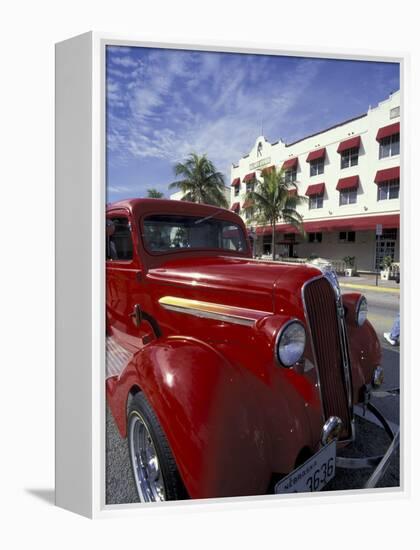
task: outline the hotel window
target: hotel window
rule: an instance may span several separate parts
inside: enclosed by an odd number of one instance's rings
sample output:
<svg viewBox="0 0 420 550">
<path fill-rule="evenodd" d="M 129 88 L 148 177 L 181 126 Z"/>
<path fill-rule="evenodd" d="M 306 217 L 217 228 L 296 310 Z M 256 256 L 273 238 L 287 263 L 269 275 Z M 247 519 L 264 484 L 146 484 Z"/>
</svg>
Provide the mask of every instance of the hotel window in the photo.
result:
<svg viewBox="0 0 420 550">
<path fill-rule="evenodd" d="M 246 192 L 249 193 L 254 191 L 255 187 L 255 182 L 253 181 L 246 183 Z"/>
<path fill-rule="evenodd" d="M 356 240 L 356 233 L 353 231 L 341 231 L 343 232 L 339 232 L 339 242 L 355 242 Z"/>
<path fill-rule="evenodd" d="M 378 201 L 382 200 L 397 199 L 399 198 L 399 192 L 400 184 L 399 179 L 395 179 L 386 181 L 378 185 L 378 192 L 377 199 Z"/>
<path fill-rule="evenodd" d="M 382 238 L 385 239 L 397 240 L 397 229 L 395 228 L 385 228 L 383 229 Z"/>
<path fill-rule="evenodd" d="M 347 168 L 349 167 L 358 165 L 359 148 L 358 147 L 354 147 L 343 151 L 341 154 L 341 169 Z"/>
<path fill-rule="evenodd" d="M 241 186 L 237 185 L 235 186 L 234 187 L 234 195 L 235 197 L 239 195 L 240 187 Z"/>
<path fill-rule="evenodd" d="M 318 209 L 323 207 L 323 200 L 324 194 L 323 192 L 318 194 L 309 196 L 309 209 Z"/>
<path fill-rule="evenodd" d="M 400 108 L 398 105 L 397 107 L 390 109 L 390 119 L 396 118 L 400 116 Z"/>
<path fill-rule="evenodd" d="M 397 133 L 390 136 L 385 137 L 380 140 L 379 155 L 380 159 L 389 157 L 397 155 L 400 153 L 400 135 L 401 134 Z"/>
<path fill-rule="evenodd" d="M 294 169 L 286 170 L 285 173 L 285 183 L 289 184 L 292 183 L 296 182 L 297 178 L 297 171 L 295 167 Z"/>
<path fill-rule="evenodd" d="M 313 232 L 308 234 L 308 239 L 310 243 L 321 243 L 322 241 L 322 232 Z"/>
<path fill-rule="evenodd" d="M 252 219 L 254 216 L 254 208 L 248 208 L 246 209 L 245 210 L 245 219 L 248 220 Z"/>
<path fill-rule="evenodd" d="M 357 188 L 355 189 L 345 189 L 341 191 L 340 190 L 339 206 L 343 205 L 354 204 L 357 202 Z"/>
<path fill-rule="evenodd" d="M 324 173 L 324 158 L 320 158 L 312 161 L 310 161 L 310 176 L 314 176 L 319 175 Z"/>
</svg>

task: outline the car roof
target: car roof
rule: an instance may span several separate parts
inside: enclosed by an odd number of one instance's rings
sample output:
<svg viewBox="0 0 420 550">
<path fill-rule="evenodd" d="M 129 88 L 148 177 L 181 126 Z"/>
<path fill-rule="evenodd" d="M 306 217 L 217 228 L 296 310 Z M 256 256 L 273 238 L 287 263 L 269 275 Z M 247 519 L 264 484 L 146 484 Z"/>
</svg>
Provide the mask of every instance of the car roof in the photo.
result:
<svg viewBox="0 0 420 550">
<path fill-rule="evenodd" d="M 233 222 L 243 224 L 242 219 L 236 214 L 229 210 L 222 207 L 214 206 L 186 201 L 164 199 L 142 198 L 131 198 L 107 204 L 106 210 L 108 214 L 114 210 L 128 210 L 136 218 L 142 215 L 149 214 L 177 214 L 203 216 L 210 216 L 218 214 L 225 219 L 231 220 Z"/>
</svg>

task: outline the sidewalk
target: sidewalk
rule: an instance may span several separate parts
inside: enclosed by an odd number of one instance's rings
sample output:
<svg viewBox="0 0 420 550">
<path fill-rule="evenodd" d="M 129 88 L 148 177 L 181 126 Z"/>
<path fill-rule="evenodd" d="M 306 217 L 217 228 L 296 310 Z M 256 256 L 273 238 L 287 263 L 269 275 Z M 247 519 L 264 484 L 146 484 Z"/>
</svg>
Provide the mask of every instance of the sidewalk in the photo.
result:
<svg viewBox="0 0 420 550">
<path fill-rule="evenodd" d="M 376 276 L 373 274 L 365 274 L 360 276 L 350 277 L 340 276 L 338 277 L 341 287 L 350 289 L 361 290 L 361 289 L 366 290 L 398 294 L 400 293 L 400 285 L 393 280 L 381 280 L 379 275 L 378 278 L 378 286 L 376 286 Z"/>
</svg>

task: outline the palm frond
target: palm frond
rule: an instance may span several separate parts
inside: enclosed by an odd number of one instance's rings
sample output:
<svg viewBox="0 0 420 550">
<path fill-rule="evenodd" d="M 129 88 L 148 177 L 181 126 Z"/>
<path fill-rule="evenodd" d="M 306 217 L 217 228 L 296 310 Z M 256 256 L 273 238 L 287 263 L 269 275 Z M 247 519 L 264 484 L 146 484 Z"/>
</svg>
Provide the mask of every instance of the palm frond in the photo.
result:
<svg viewBox="0 0 420 550">
<path fill-rule="evenodd" d="M 185 161 L 175 164 L 174 169 L 175 176 L 183 176 L 182 180 L 176 181 L 169 184 L 169 188 L 180 188 L 184 195 L 189 197 L 189 200 L 196 202 L 210 204 L 224 207 L 228 206 L 224 193 L 224 188 L 225 184 L 223 174 L 217 171 L 213 163 L 208 159 L 206 155 L 201 155 L 192 151 Z"/>
</svg>

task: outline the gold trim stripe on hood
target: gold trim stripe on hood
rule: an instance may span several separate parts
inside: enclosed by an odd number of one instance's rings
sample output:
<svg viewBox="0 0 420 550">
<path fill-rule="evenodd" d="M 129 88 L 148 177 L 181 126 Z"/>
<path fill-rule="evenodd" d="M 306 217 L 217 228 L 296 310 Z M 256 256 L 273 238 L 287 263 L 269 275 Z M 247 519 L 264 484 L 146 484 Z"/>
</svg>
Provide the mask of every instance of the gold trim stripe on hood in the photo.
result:
<svg viewBox="0 0 420 550">
<path fill-rule="evenodd" d="M 239 307 L 213 303 L 171 296 L 165 296 L 159 299 L 159 304 L 165 309 L 204 318 L 208 318 L 246 326 L 250 326 L 254 325 L 256 321 L 272 313 Z"/>
</svg>

